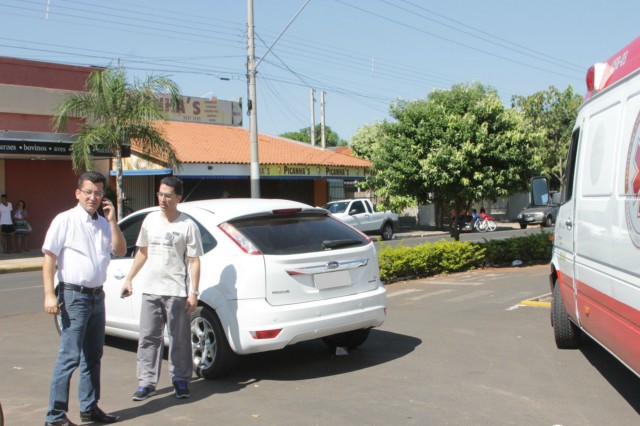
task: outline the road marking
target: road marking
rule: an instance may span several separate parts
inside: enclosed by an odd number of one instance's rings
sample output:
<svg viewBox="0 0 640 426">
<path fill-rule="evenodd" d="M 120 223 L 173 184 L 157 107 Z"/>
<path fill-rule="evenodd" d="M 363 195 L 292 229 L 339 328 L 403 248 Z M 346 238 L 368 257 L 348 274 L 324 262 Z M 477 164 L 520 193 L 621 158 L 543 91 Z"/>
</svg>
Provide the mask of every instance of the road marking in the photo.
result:
<svg viewBox="0 0 640 426">
<path fill-rule="evenodd" d="M 456 291 L 454 290 L 449 289 L 445 289 L 439 291 L 428 293 L 410 298 L 411 301 L 418 301 L 425 298 L 438 295 L 450 293 Z"/>
<path fill-rule="evenodd" d="M 421 292 L 425 290 L 413 289 L 406 289 L 404 290 L 400 290 L 395 292 L 389 293 L 391 292 L 387 292 L 387 297 L 393 297 L 402 295 L 409 294 L 417 292 Z"/>
<path fill-rule="evenodd" d="M 489 295 L 494 293 L 494 291 L 488 290 L 478 290 L 465 295 L 459 296 L 448 300 L 448 301 L 455 302 L 460 302 L 472 299 L 476 299 L 476 298 Z"/>
<path fill-rule="evenodd" d="M 475 278 L 474 282 L 449 281 L 421 281 L 420 284 L 439 285 L 445 285 L 466 286 L 480 286 L 486 284 L 485 282 L 482 282 L 476 279 Z"/>
</svg>

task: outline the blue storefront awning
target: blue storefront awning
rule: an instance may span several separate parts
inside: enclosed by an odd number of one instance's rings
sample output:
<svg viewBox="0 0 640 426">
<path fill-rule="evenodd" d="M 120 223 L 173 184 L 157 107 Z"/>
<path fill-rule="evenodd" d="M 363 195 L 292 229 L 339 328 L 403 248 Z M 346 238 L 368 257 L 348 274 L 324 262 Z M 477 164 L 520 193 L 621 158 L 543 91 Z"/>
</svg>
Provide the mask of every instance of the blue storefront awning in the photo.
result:
<svg viewBox="0 0 640 426">
<path fill-rule="evenodd" d="M 123 176 L 142 176 L 163 175 L 167 175 L 172 173 L 174 171 L 171 169 L 148 169 L 144 170 L 123 170 Z M 116 170 L 110 170 L 110 176 L 116 176 Z"/>
</svg>

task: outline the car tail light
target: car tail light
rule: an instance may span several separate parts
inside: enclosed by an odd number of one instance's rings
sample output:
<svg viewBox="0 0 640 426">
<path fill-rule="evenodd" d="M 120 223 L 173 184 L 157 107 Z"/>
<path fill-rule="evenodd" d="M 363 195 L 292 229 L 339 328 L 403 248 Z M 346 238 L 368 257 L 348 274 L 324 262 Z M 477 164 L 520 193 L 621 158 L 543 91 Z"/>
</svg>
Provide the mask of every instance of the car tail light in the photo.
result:
<svg viewBox="0 0 640 426">
<path fill-rule="evenodd" d="M 226 222 L 219 225 L 219 228 L 247 254 L 257 255 L 262 254 L 260 250 L 246 237 L 232 225 Z"/>
<path fill-rule="evenodd" d="M 275 338 L 279 335 L 282 330 L 283 329 L 272 329 L 274 330 L 269 330 L 251 331 L 250 333 L 254 339 L 260 340 L 261 339 L 271 339 Z"/>
</svg>

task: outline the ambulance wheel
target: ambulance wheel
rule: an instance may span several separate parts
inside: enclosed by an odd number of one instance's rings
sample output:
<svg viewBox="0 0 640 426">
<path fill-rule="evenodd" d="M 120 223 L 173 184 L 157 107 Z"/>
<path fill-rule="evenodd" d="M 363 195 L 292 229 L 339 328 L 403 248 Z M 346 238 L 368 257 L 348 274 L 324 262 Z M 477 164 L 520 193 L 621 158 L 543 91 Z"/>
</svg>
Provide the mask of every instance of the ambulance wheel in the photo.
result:
<svg viewBox="0 0 640 426">
<path fill-rule="evenodd" d="M 564 306 L 561 295 L 560 286 L 556 278 L 554 285 L 552 303 L 552 322 L 554 330 L 554 335 L 557 348 L 562 349 L 577 349 L 580 345 L 581 331 L 571 320 Z"/>
</svg>

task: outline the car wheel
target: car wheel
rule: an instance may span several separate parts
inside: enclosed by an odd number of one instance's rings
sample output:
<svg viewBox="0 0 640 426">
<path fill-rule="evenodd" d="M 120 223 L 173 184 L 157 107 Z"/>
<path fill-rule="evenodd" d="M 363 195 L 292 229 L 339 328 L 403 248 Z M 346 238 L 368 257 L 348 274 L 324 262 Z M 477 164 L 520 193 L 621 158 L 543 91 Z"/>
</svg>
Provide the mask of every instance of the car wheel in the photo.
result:
<svg viewBox="0 0 640 426">
<path fill-rule="evenodd" d="M 191 316 L 191 331 L 192 353 L 193 368 L 196 374 L 200 377 L 208 379 L 212 379 L 223 376 L 231 371 L 237 362 L 237 356 L 231 349 L 217 315 L 207 307 L 199 306 Z"/>
<path fill-rule="evenodd" d="M 560 349 L 575 349 L 579 347 L 580 343 L 581 331 L 570 319 L 567 313 L 563 303 L 560 291 L 560 285 L 556 278 L 554 286 L 552 301 L 552 321 L 556 346 Z"/>
<path fill-rule="evenodd" d="M 349 349 L 353 349 L 361 345 L 366 341 L 368 337 L 370 332 L 369 328 L 365 329 L 360 329 L 328 336 L 322 338 L 322 340 L 329 348 L 334 349 L 337 347 L 345 347 Z"/>
<path fill-rule="evenodd" d="M 381 236 L 383 240 L 391 240 L 393 236 L 393 228 L 391 224 L 390 223 L 386 223 L 383 227 L 382 229 Z"/>
<path fill-rule="evenodd" d="M 520 228 L 522 229 L 526 229 L 527 227 L 527 223 L 519 223 Z"/>
<path fill-rule="evenodd" d="M 548 227 L 552 227 L 553 225 L 553 220 L 551 215 L 548 215 L 545 221 L 545 226 Z"/>
</svg>

